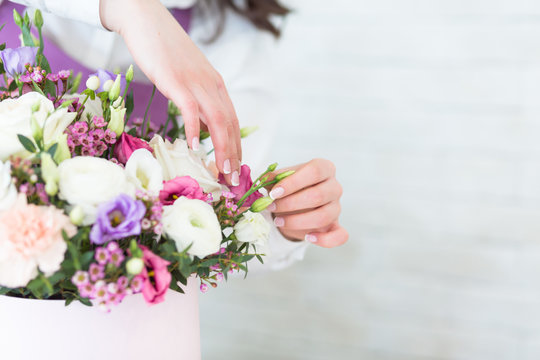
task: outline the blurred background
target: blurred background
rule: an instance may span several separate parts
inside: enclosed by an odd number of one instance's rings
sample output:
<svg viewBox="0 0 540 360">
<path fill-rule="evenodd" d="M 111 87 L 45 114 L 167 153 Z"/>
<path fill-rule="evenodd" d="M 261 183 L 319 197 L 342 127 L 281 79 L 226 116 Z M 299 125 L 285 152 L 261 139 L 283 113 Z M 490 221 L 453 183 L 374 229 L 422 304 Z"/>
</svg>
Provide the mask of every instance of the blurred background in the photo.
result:
<svg viewBox="0 0 540 360">
<path fill-rule="evenodd" d="M 338 178 L 344 186 L 342 222 L 351 234 L 346 246 L 329 250 L 311 246 L 304 260 L 283 271 L 229 281 L 227 285 L 200 295 L 203 359 L 365 359 L 370 360 L 487 359 L 540 359 L 540 2 L 532 0 L 332 0 L 293 0 L 286 2 L 297 11 L 289 18 L 279 51 L 283 79 L 284 121 L 289 131 L 281 133 L 274 157 L 284 166 L 321 156 L 337 163 Z"/>
</svg>

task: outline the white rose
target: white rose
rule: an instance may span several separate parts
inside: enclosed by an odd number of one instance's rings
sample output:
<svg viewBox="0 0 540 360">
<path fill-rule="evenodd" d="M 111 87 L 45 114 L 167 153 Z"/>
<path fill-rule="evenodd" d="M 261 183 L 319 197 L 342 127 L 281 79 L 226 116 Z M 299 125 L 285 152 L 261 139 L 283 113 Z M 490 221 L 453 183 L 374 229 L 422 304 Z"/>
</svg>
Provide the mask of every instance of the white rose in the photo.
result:
<svg viewBox="0 0 540 360">
<path fill-rule="evenodd" d="M 164 233 L 176 242 L 177 250 L 182 251 L 192 244 L 191 248 L 186 252 L 190 255 L 202 258 L 219 251 L 222 238 L 220 224 L 212 206 L 203 201 L 195 199 L 189 199 L 185 197 L 181 197 L 173 203 L 175 204 L 163 207 L 163 213 L 162 220 Z"/>
<path fill-rule="evenodd" d="M 124 169 L 117 165 L 111 162 L 101 158 L 79 156 L 74 158 L 65 160 L 58 166 L 59 176 L 59 197 L 73 206 L 80 206 L 85 214 L 82 225 L 90 225 L 95 221 L 96 217 L 97 207 L 101 204 L 111 200 L 122 193 L 134 196 L 134 188 L 132 184 L 128 182 Z"/>
<path fill-rule="evenodd" d="M 53 103 L 48 99 L 42 95 L 36 92 L 29 92 L 16 99 L 7 99 L 0 102 L 0 160 L 6 161 L 10 155 L 16 155 L 23 156 L 27 153 L 16 135 L 20 134 L 32 139 L 31 119 L 32 115 L 32 107 L 39 103 L 39 110 L 33 114 L 36 120 L 42 126 L 49 113 L 54 111 Z"/>
<path fill-rule="evenodd" d="M 195 154 L 192 150 L 188 149 L 186 141 L 178 139 L 172 144 L 167 140 L 165 142 L 158 134 L 150 141 L 150 145 L 154 150 L 155 156 L 163 168 L 163 175 L 165 182 L 176 177 L 186 176 L 190 176 L 196 180 L 206 193 L 212 193 L 214 199 L 219 199 L 221 195 L 221 186 L 213 175 L 206 167 L 200 157 Z"/>
<path fill-rule="evenodd" d="M 11 166 L 10 162 L 4 162 L 0 161 L 0 211 L 9 210 L 15 202 L 17 198 L 17 191 L 12 181 L 11 172 Z"/>
<path fill-rule="evenodd" d="M 241 242 L 246 242 L 261 246 L 266 246 L 271 228 L 270 224 L 266 220 L 260 213 L 254 213 L 250 211 L 246 211 L 242 216 L 242 218 L 235 224 L 234 229 L 236 238 Z"/>
<path fill-rule="evenodd" d="M 158 161 L 154 157 L 151 152 L 142 148 L 134 151 L 131 155 L 125 166 L 125 171 L 128 179 L 136 188 L 150 193 L 155 196 L 157 196 L 163 187 L 163 176 L 161 167 Z"/>
</svg>

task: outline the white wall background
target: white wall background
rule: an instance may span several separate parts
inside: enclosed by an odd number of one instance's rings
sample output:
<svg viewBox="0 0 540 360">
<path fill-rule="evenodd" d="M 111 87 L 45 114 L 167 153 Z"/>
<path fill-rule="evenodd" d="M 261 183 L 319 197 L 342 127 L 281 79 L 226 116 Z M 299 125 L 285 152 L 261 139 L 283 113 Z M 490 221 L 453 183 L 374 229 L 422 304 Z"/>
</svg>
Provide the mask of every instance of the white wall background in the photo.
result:
<svg viewBox="0 0 540 360">
<path fill-rule="evenodd" d="M 284 121 L 287 125 L 275 157 L 285 165 L 323 156 L 336 162 L 345 191 L 342 222 L 352 234 L 348 245 L 329 251 L 312 246 L 305 261 L 283 272 L 234 281 L 201 297 L 203 359 L 353 359 L 384 360 L 470 359 L 475 360 L 540 359 L 540 2 L 536 0 L 292 0 L 297 12 L 290 20 L 280 51 L 284 74 L 283 93 L 287 110 Z"/>
</svg>

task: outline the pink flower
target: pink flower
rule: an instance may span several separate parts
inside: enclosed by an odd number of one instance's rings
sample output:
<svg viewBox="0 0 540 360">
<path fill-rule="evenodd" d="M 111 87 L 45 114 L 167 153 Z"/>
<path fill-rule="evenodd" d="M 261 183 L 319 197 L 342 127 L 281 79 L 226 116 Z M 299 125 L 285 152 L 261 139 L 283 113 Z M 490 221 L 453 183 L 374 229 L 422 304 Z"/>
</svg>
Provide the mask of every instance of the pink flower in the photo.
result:
<svg viewBox="0 0 540 360">
<path fill-rule="evenodd" d="M 120 137 L 116 143 L 114 154 L 120 163 L 125 164 L 133 152 L 138 149 L 143 148 L 153 153 L 153 149 L 145 141 L 130 135 L 124 132 Z"/>
<path fill-rule="evenodd" d="M 144 279 L 143 287 L 142 291 L 145 301 L 150 304 L 157 304 L 163 302 L 171 281 L 171 275 L 169 272 L 167 267 L 170 263 L 151 252 L 148 248 L 140 244 L 139 246 L 143 252 L 143 260 L 146 266 L 140 274 Z M 149 272 L 153 272 L 153 276 L 149 275 Z M 153 277 L 154 282 L 151 281 L 150 277 Z"/>
<path fill-rule="evenodd" d="M 239 178 L 239 186 L 229 186 L 231 192 L 235 195 L 234 200 L 239 201 L 244 194 L 252 187 L 253 183 L 251 179 L 251 172 L 249 166 L 245 165 L 241 165 L 241 172 Z M 247 207 L 251 206 L 255 201 L 264 196 L 258 191 L 251 195 L 247 198 L 243 205 Z M 219 176 L 219 182 L 223 184 L 225 183 L 225 179 L 221 173 Z"/>
<path fill-rule="evenodd" d="M 172 205 L 179 197 L 184 196 L 190 199 L 197 199 L 205 201 L 207 197 L 204 193 L 203 189 L 201 188 L 196 180 L 189 176 L 183 176 L 181 177 L 177 177 L 171 180 L 165 182 L 162 190 L 160 191 L 159 196 L 160 202 L 164 205 Z"/>
<path fill-rule="evenodd" d="M 37 276 L 38 268 L 48 277 L 60 269 L 67 247 L 62 235 L 63 230 L 70 237 L 75 235 L 77 230 L 63 211 L 53 206 L 40 206 L 28 204 L 24 195 L 20 195 L 11 209 L 0 214 L 0 285 L 12 288 L 27 286 L 28 282 Z"/>
</svg>

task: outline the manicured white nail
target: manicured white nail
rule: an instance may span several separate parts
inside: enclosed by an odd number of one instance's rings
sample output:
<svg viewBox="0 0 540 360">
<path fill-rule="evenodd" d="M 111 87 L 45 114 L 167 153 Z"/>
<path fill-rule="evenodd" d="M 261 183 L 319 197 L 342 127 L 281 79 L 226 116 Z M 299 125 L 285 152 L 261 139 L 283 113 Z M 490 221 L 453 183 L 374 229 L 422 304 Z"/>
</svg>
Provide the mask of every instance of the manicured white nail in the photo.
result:
<svg viewBox="0 0 540 360">
<path fill-rule="evenodd" d="M 231 184 L 234 186 L 238 186 L 239 184 L 239 176 L 238 171 L 234 171 L 232 174 L 231 179 Z"/>
<path fill-rule="evenodd" d="M 270 190 L 269 196 L 274 200 L 280 197 L 284 194 L 284 189 L 281 187 L 276 187 L 278 188 L 274 188 L 271 192 Z"/>
<path fill-rule="evenodd" d="M 274 212 L 275 211 L 277 207 L 275 203 L 271 203 L 267 208 L 270 212 Z"/>
<path fill-rule="evenodd" d="M 279 217 L 277 217 L 274 219 L 274 223 L 277 227 L 281 227 L 284 226 L 285 222 L 283 218 Z"/>
<path fill-rule="evenodd" d="M 224 174 L 230 174 L 231 172 L 231 164 L 229 159 L 227 159 L 226 161 L 225 159 L 223 166 L 223 170 Z"/>
<path fill-rule="evenodd" d="M 305 237 L 305 241 L 312 243 L 316 243 L 317 241 L 317 237 L 313 235 L 309 234 L 306 234 Z"/>
<path fill-rule="evenodd" d="M 194 151 L 198 151 L 199 149 L 199 139 L 198 137 L 194 137 L 192 140 L 192 150 Z"/>
</svg>

